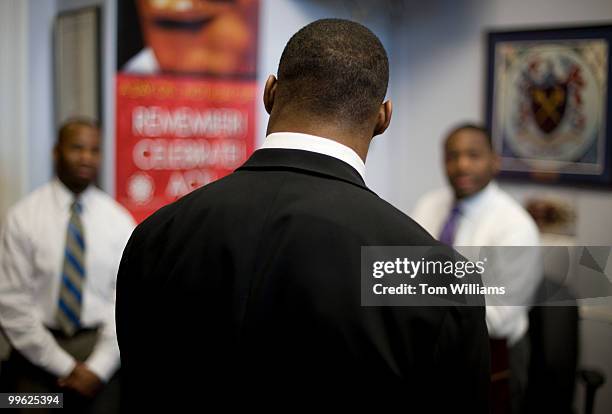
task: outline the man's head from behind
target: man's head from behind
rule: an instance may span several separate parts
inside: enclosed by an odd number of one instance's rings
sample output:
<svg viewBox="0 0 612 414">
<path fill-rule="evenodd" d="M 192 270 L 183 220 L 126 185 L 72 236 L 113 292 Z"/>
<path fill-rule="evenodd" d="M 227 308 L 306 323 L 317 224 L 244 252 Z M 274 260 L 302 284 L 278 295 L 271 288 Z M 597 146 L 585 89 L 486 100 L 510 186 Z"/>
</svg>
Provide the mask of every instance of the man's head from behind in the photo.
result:
<svg viewBox="0 0 612 414">
<path fill-rule="evenodd" d="M 464 124 L 453 129 L 448 135 L 444 143 L 445 165 L 447 177 L 454 191 L 456 198 L 461 199 L 477 193 L 483 189 L 495 176 L 499 169 L 499 158 L 493 150 L 491 140 L 487 132 L 483 127 L 472 124 Z"/>
<path fill-rule="evenodd" d="M 83 191 L 88 185 L 94 181 L 97 175 L 101 159 L 100 148 L 100 133 L 96 122 L 82 118 L 76 118 L 66 122 L 61 126 L 53 152 L 56 174 L 68 189 L 77 194 Z"/>
<path fill-rule="evenodd" d="M 271 115 L 268 132 L 303 128 L 307 129 L 323 125 L 343 132 L 369 135 L 370 139 L 386 130 L 391 114 L 391 103 L 383 104 L 389 77 L 389 68 L 387 54 L 379 39 L 367 28 L 357 23 L 339 19 L 322 19 L 301 28 L 288 42 L 282 54 L 278 69 L 278 81 L 272 76 L 267 80 L 264 104 Z M 314 133 L 306 130 L 297 132 Z"/>
</svg>

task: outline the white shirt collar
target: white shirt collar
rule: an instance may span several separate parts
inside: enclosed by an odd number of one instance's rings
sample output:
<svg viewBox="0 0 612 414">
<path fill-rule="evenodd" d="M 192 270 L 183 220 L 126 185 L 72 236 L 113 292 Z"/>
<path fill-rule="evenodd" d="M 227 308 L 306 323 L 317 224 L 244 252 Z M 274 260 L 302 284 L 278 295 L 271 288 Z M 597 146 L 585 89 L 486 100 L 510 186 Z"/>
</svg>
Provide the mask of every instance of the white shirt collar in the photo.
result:
<svg viewBox="0 0 612 414">
<path fill-rule="evenodd" d="M 69 210 L 72 204 L 75 200 L 75 194 L 70 191 L 61 181 L 57 176 L 52 183 L 56 201 L 57 201 L 59 206 L 63 209 Z M 88 201 L 93 191 L 93 185 L 89 185 L 80 195 L 79 193 L 78 199 L 82 207 L 86 208 Z"/>
<path fill-rule="evenodd" d="M 360 175 L 365 182 L 365 165 L 363 161 L 354 150 L 336 141 L 330 139 L 307 134 L 290 132 L 277 132 L 267 136 L 261 148 L 264 149 L 293 149 L 313 152 L 333 157 L 342 161 L 353 167 Z"/>
<path fill-rule="evenodd" d="M 471 196 L 459 201 L 458 203 L 463 214 L 467 215 L 475 213 L 484 205 L 486 205 L 487 201 L 498 189 L 497 185 L 494 181 L 490 181 L 482 190 L 475 194 Z"/>
</svg>

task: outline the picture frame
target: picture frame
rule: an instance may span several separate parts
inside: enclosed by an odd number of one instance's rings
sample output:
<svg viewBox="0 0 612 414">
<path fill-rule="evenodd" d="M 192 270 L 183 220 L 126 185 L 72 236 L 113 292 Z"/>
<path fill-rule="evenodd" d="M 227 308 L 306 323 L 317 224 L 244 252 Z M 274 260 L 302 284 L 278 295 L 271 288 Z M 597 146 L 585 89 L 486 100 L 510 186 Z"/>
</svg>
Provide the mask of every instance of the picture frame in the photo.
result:
<svg viewBox="0 0 612 414">
<path fill-rule="evenodd" d="M 610 124 L 612 108 L 612 96 L 610 92 L 612 37 L 612 24 L 599 26 L 539 29 L 512 31 L 494 31 L 487 33 L 487 54 L 486 121 L 494 149 L 501 157 L 500 177 L 538 182 L 566 184 L 581 184 L 610 187 L 612 183 L 612 128 Z"/>
<path fill-rule="evenodd" d="M 68 119 L 76 117 L 86 117 L 102 123 L 101 63 L 100 24 L 101 11 L 98 5 L 59 13 L 55 20 L 54 29 L 54 95 L 55 105 L 54 114 L 56 128 Z"/>
</svg>

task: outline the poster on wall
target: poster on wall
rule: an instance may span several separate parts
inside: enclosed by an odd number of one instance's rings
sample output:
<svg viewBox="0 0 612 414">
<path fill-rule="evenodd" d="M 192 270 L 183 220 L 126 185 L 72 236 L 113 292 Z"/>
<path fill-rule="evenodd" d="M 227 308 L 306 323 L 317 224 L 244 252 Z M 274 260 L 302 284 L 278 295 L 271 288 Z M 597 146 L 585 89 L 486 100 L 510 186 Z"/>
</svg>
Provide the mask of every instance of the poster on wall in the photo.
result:
<svg viewBox="0 0 612 414">
<path fill-rule="evenodd" d="M 488 56 L 487 121 L 495 149 L 501 157 L 502 177 L 519 178 L 549 182 L 606 185 L 612 184 L 612 129 L 609 124 L 612 98 L 610 93 L 612 26 L 503 32 L 488 33 Z"/>
<path fill-rule="evenodd" d="M 255 139 L 256 78 L 259 1 L 255 0 L 216 1 L 210 0 L 132 0 L 118 2 L 117 68 L 116 83 L 116 152 L 115 169 L 116 199 L 131 212 L 137 221 L 141 221 L 161 207 L 189 193 L 230 173 L 243 163 L 253 151 Z"/>
</svg>

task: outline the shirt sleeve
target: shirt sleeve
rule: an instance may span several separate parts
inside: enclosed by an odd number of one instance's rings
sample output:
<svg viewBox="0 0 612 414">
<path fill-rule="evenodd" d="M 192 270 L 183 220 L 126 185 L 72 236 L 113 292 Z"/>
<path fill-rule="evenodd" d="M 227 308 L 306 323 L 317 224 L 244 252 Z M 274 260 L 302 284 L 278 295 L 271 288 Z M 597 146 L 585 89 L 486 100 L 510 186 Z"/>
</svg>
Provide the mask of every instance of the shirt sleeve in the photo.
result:
<svg viewBox="0 0 612 414">
<path fill-rule="evenodd" d="M 116 278 L 118 270 L 119 259 L 134 227 L 134 223 L 132 217 L 125 217 L 125 224 L 121 226 L 123 230 L 116 254 L 117 258 L 115 267 L 113 267 L 112 299 L 106 304 L 104 320 L 97 343 L 92 353 L 86 362 L 87 367 L 98 376 L 103 382 L 108 382 L 120 364 L 120 356 L 117 339 L 115 319 L 116 285 Z"/>
<path fill-rule="evenodd" d="M 506 337 L 511 345 L 517 341 L 527 328 L 528 323 L 526 314 L 542 276 L 542 268 L 539 245 L 539 237 L 536 225 L 529 221 L 516 221 L 495 244 L 508 247 L 495 247 L 495 274 L 506 288 L 507 294 L 500 303 L 496 298 L 487 296 L 486 322 L 491 337 Z"/>
<path fill-rule="evenodd" d="M 425 194 L 419 199 L 409 216 L 427 231 L 431 236 L 438 240 L 438 234 L 441 228 L 441 223 L 446 217 L 444 216 L 450 212 L 450 205 L 448 201 L 447 193 L 443 190 L 439 190 Z"/>
<path fill-rule="evenodd" d="M 428 213 L 431 213 L 427 195 L 420 198 L 417 202 L 415 206 L 409 215 L 412 219 L 422 226 L 425 227 L 427 223 Z M 429 231 L 431 229 L 426 229 Z"/>
<path fill-rule="evenodd" d="M 23 229 L 13 211 L 9 214 L 5 223 L 0 232 L 0 322 L 12 346 L 33 364 L 58 377 L 64 377 L 70 374 L 76 364 L 74 358 L 61 348 L 50 333 L 35 314 L 35 306 L 33 299 L 33 256 L 32 245 L 27 234 Z"/>
<path fill-rule="evenodd" d="M 92 353 L 85 363 L 91 371 L 95 373 L 103 382 L 108 382 L 119 366 L 119 349 L 117 343 L 115 324 L 115 301 L 114 288 L 113 290 L 113 301 L 109 302 L 106 311 L 105 321 L 102 326 L 99 333 L 99 337 Z"/>
</svg>

